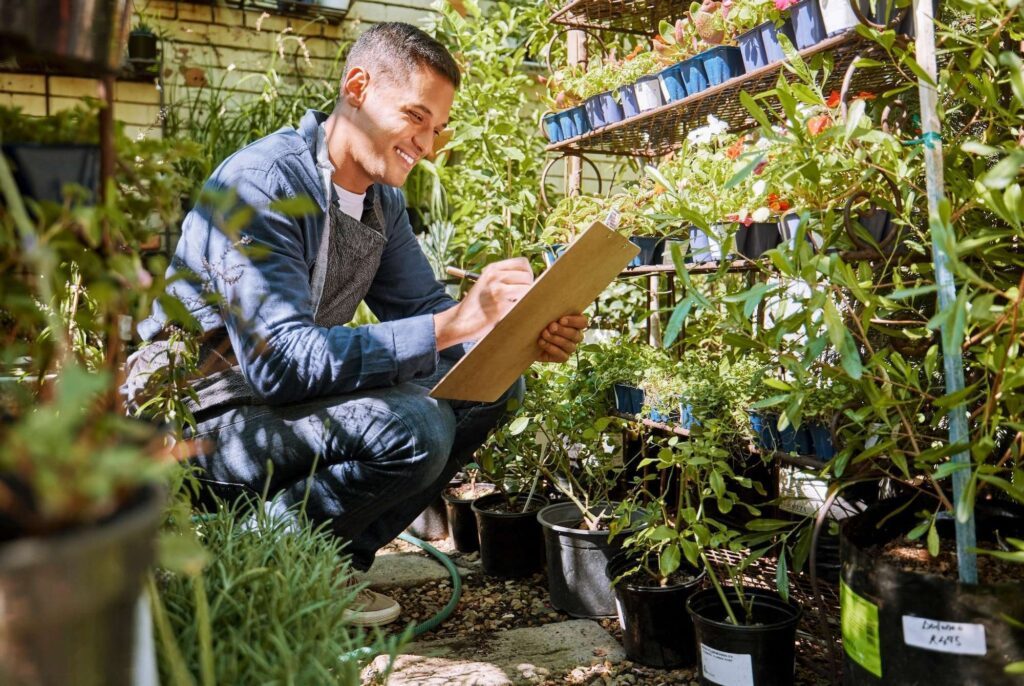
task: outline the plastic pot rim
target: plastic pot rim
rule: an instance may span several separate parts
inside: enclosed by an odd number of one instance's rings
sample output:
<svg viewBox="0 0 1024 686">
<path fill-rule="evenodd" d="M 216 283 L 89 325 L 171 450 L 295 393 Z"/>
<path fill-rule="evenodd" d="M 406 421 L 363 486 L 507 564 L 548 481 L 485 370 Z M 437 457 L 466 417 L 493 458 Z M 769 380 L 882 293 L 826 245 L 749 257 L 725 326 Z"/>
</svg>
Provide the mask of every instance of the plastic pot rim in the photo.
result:
<svg viewBox="0 0 1024 686">
<path fill-rule="evenodd" d="M 481 501 L 490 498 L 505 497 L 505 493 L 497 492 L 484 495 L 471 501 L 471 508 L 474 513 L 478 513 L 488 516 L 499 518 L 516 518 L 535 517 L 538 511 L 544 508 L 548 503 L 547 498 L 539 494 L 535 494 L 529 499 L 528 504 L 536 503 L 540 506 L 536 509 L 528 509 L 522 512 L 500 512 L 493 510 L 483 508 L 478 506 Z M 514 492 L 507 495 L 514 500 L 525 498 L 527 494 L 518 492 Z"/>
<path fill-rule="evenodd" d="M 707 569 L 690 568 L 698 573 L 688 582 L 671 584 L 664 586 L 652 586 L 629 582 L 628 577 L 616 583 L 615 579 L 618 575 L 612 573 L 613 567 L 624 566 L 630 562 L 630 555 L 627 551 L 612 558 L 606 566 L 606 575 L 614 590 L 627 590 L 633 592 L 656 594 L 670 593 L 695 586 L 702 585 L 707 576 Z"/>
<path fill-rule="evenodd" d="M 489 487 L 489 489 L 480 495 L 474 498 L 459 498 L 451 496 L 447 493 L 450 489 L 458 486 L 448 486 L 443 489 L 441 493 L 441 497 L 446 503 L 465 504 L 471 503 L 480 498 L 491 494 L 495 491 L 496 487 L 493 483 L 487 482 L 479 482 L 475 484 L 477 488 L 482 487 Z"/>
<path fill-rule="evenodd" d="M 712 619 L 702 614 L 693 607 L 694 601 L 706 596 L 713 596 L 716 606 L 721 606 L 721 599 L 715 589 L 711 588 L 696 592 L 687 599 L 687 611 L 695 619 L 720 629 L 732 630 L 745 633 L 765 633 L 775 631 L 796 624 L 801 618 L 803 611 L 802 607 L 786 601 L 776 594 L 759 588 L 745 589 L 744 594 L 770 601 L 775 608 L 789 613 L 789 617 L 769 624 L 761 623 L 754 625 L 737 625 L 724 621 Z M 737 610 L 731 586 L 723 586 L 722 589 L 732 607 Z"/>
<path fill-rule="evenodd" d="M 611 534 L 610 530 L 606 529 L 594 531 L 567 526 L 550 521 L 550 517 L 553 511 L 564 509 L 574 511 L 577 517 L 582 517 L 582 511 L 576 504 L 570 502 L 551 503 L 546 505 L 536 512 L 537 519 L 542 527 L 558 533 L 581 535 L 585 537 L 599 537 L 607 540 Z M 618 503 L 614 502 L 601 502 L 596 507 L 605 508 L 611 513 Z M 615 536 L 624 536 L 639 530 L 639 525 L 619 532 Z"/>
</svg>

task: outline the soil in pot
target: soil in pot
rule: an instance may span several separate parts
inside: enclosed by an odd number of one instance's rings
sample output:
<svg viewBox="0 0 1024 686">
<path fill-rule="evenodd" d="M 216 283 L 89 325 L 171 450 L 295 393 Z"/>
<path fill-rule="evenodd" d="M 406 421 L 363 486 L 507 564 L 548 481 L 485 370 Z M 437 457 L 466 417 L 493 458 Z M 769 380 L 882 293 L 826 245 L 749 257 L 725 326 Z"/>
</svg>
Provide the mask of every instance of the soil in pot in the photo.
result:
<svg viewBox="0 0 1024 686">
<path fill-rule="evenodd" d="M 841 531 L 841 620 L 845 652 L 844 683 L 853 686 L 888 684 L 943 686 L 970 684 L 997 686 L 1019 683 L 1019 678 L 1005 673 L 1006 664 L 1024 660 L 1024 631 L 1005 620 L 1024 618 L 1024 582 L 1019 565 L 1007 565 L 983 555 L 978 557 L 979 585 L 959 584 L 954 546 L 952 517 L 940 517 L 936 524 L 940 539 L 940 555 L 932 559 L 921 544 L 903 538 L 917 522 L 915 512 L 930 505 L 923 503 L 905 507 L 906 499 L 881 502 L 845 522 Z M 979 549 L 997 549 L 999 539 L 1024 537 L 1024 508 L 1010 504 L 978 501 L 975 511 Z"/>
<path fill-rule="evenodd" d="M 744 595 L 754 600 L 748 624 L 731 624 L 719 593 L 713 588 L 694 593 L 687 602 L 687 609 L 692 617 L 697 638 L 698 656 L 701 666 L 700 683 L 704 686 L 719 686 L 723 684 L 745 684 L 751 686 L 790 686 L 794 683 L 795 631 L 801 612 L 799 607 L 785 602 L 777 594 L 760 589 L 744 589 Z M 732 588 L 724 587 L 724 591 L 737 618 L 743 622 L 744 613 Z"/>
<path fill-rule="evenodd" d="M 446 508 L 448 531 L 457 551 L 465 553 L 476 552 L 479 548 L 479 537 L 476 522 L 476 518 L 471 507 L 472 503 L 478 498 L 491 493 L 495 488 L 493 484 L 477 482 L 470 482 L 450 486 L 441 494 Z"/>
<path fill-rule="evenodd" d="M 693 622 L 686 610 L 686 600 L 700 588 L 706 573 L 702 570 L 683 567 L 662 583 L 645 572 L 639 571 L 619 580 L 614 587 L 619 622 L 623 632 L 623 643 L 629 659 L 655 668 L 674 668 L 694 665 L 696 661 L 695 636 Z M 613 581 L 635 565 L 628 553 L 620 553 L 608 563 L 607 571 L 608 581 Z"/>
<path fill-rule="evenodd" d="M 475 516 L 479 535 L 481 562 L 485 573 L 506 578 L 528 576 L 540 570 L 544 563 L 544 542 L 540 525 L 536 517 L 537 511 L 548 504 L 547 498 L 536 494 L 531 497 L 524 493 L 494 493 L 480 497 L 471 503 L 471 508 Z"/>
<path fill-rule="evenodd" d="M 579 507 L 570 501 L 549 505 L 536 514 L 543 531 L 548 570 L 548 584 L 552 605 L 575 617 L 605 617 L 615 615 L 615 597 L 606 575 L 607 563 L 617 551 L 621 540 L 630 533 L 625 531 L 615 540 L 610 541 L 608 528 L 587 529 Z M 607 504 L 593 510 L 597 514 L 610 514 L 615 507 Z"/>
</svg>

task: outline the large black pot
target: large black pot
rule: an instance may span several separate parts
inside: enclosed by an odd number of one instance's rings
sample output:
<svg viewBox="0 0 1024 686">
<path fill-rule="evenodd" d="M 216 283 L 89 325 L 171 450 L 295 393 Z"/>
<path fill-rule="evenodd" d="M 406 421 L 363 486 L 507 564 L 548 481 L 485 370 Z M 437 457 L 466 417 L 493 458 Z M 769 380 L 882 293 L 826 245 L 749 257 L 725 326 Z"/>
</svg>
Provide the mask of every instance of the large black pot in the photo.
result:
<svg viewBox="0 0 1024 686">
<path fill-rule="evenodd" d="M 158 37 L 149 30 L 134 30 L 129 34 L 128 43 L 128 63 L 136 74 L 148 73 L 156 73 L 159 60 L 159 44 Z"/>
<path fill-rule="evenodd" d="M 52 65 L 73 68 L 86 68 L 114 73 L 120 69 L 124 57 L 132 9 L 131 0 L 96 0 L 92 2 L 69 2 L 65 0 L 0 0 L 0 54 L 24 56 L 46 60 Z"/>
<path fill-rule="evenodd" d="M 145 492 L 141 499 L 102 524 L 43 538 L 22 538 L 0 545 L 0 682 L 6 686 L 23 686 L 45 684 L 74 684 L 78 686 L 127 686 L 133 683 L 132 673 L 136 610 L 144 574 L 153 560 L 155 535 L 162 513 L 163 497 L 155 490 Z"/>
<path fill-rule="evenodd" d="M 470 553 L 479 550 L 479 536 L 475 516 L 471 507 L 474 500 L 487 494 L 494 490 L 494 484 L 478 483 L 475 486 L 475 492 L 473 498 L 460 498 L 454 495 L 447 490 L 442 493 L 446 509 L 449 534 L 453 541 L 455 547 L 459 552 Z"/>
<path fill-rule="evenodd" d="M 1024 660 L 1024 630 L 1015 628 L 1005 619 L 1024 620 L 1024 580 L 996 585 L 966 585 L 941 576 L 910 571 L 879 557 L 875 550 L 909 531 L 916 523 L 914 506 L 895 512 L 907 503 L 902 500 L 882 502 L 845 522 L 841 531 L 842 582 L 840 587 L 845 654 L 844 683 L 850 686 L 886 684 L 948 686 L 1020 684 L 1020 677 L 1005 674 L 1005 665 Z M 1024 538 L 1024 508 L 982 503 L 975 508 L 979 543 L 991 543 L 997 536 Z M 939 536 L 953 538 L 953 521 L 939 520 Z"/>
<path fill-rule="evenodd" d="M 537 519 L 543 529 L 547 566 L 549 592 L 553 606 L 575 617 L 607 617 L 616 615 L 615 595 L 606 574 L 607 565 L 618 550 L 622 539 L 630 532 L 623 532 L 615 539 L 610 541 L 608 530 L 593 531 L 577 528 L 582 519 L 581 509 L 571 501 L 549 505 L 537 513 Z M 604 504 L 595 509 L 598 514 L 610 513 L 615 507 L 611 504 Z"/>
<path fill-rule="evenodd" d="M 701 664 L 700 683 L 704 686 L 719 686 L 723 684 L 744 684 L 750 686 L 790 686 L 794 683 L 795 659 L 795 634 L 801 611 L 799 607 L 783 601 L 777 594 L 760 589 L 745 589 L 744 594 L 753 598 L 753 608 L 750 625 L 731 625 L 718 592 L 712 588 L 694 593 L 687 601 L 687 608 L 693 620 Z M 736 615 L 742 619 L 743 612 L 732 588 L 724 587 L 724 591 Z"/>
<path fill-rule="evenodd" d="M 508 512 L 500 510 L 506 503 L 506 494 L 494 493 L 474 500 L 471 507 L 475 516 L 479 534 L 481 562 L 485 573 L 489 575 L 510 578 L 528 576 L 540 571 L 544 563 L 544 551 L 543 536 L 536 515 L 537 511 L 549 503 L 545 497 L 536 494 L 531 497 L 524 493 L 513 493 L 508 495 L 514 511 Z"/>
<path fill-rule="evenodd" d="M 695 634 L 692 620 L 686 610 L 686 601 L 700 587 L 707 573 L 703 570 L 692 569 L 693 578 L 685 583 L 660 586 L 641 572 L 620 580 L 614 587 L 619 622 L 623 632 L 623 642 L 628 659 L 656 668 L 675 668 L 694 665 L 696 660 Z M 613 581 L 635 565 L 627 551 L 616 555 L 607 565 L 607 578 Z"/>
<path fill-rule="evenodd" d="M 62 190 L 65 185 L 76 184 L 85 188 L 87 192 L 86 202 L 92 202 L 97 197 L 99 185 L 99 171 L 100 151 L 97 145 L 67 144 L 9 143 L 3 145 L 2 152 L 11 165 L 14 178 L 22 195 L 38 201 L 64 202 Z"/>
</svg>

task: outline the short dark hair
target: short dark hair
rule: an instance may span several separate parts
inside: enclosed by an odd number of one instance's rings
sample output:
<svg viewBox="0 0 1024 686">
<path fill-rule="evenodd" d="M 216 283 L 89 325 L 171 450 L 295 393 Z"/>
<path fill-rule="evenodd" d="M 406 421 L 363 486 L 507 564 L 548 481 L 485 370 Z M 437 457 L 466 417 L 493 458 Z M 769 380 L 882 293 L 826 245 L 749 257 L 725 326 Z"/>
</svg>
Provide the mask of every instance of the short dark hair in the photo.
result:
<svg viewBox="0 0 1024 686">
<path fill-rule="evenodd" d="M 359 37 L 348 53 L 343 78 L 355 67 L 361 67 L 369 70 L 376 69 L 395 76 L 393 65 L 398 62 L 408 73 L 419 67 L 427 67 L 449 80 L 457 90 L 460 86 L 461 78 L 458 66 L 449 51 L 436 40 L 421 30 L 409 24 L 397 22 L 387 22 L 374 25 Z"/>
</svg>

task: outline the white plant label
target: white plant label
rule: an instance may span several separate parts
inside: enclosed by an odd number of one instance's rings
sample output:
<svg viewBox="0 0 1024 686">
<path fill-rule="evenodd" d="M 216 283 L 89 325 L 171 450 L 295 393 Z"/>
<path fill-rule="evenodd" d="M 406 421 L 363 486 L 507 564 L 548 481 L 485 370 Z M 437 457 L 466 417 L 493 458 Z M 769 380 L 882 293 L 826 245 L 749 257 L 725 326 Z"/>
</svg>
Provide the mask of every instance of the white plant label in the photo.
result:
<svg viewBox="0 0 1024 686">
<path fill-rule="evenodd" d="M 751 654 L 735 654 L 717 650 L 701 643 L 702 672 L 705 679 L 721 686 L 754 686 Z"/>
<path fill-rule="evenodd" d="M 986 654 L 987 650 L 984 626 L 980 624 L 958 623 L 904 615 L 902 619 L 904 640 L 907 645 L 933 651 L 956 654 L 982 656 Z"/>
</svg>

